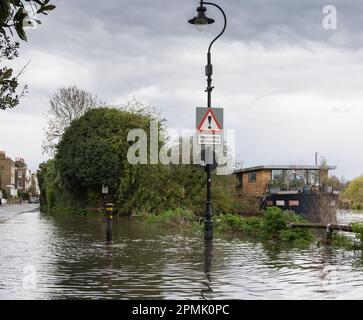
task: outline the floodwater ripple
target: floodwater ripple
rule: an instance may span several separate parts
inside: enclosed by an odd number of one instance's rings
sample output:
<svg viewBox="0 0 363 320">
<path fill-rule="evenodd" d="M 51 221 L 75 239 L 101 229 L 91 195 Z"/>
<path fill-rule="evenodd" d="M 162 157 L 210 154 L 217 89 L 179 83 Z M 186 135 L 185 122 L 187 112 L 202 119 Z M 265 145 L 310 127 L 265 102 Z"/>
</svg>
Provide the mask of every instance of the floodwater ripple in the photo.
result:
<svg viewBox="0 0 363 320">
<path fill-rule="evenodd" d="M 308 249 L 279 249 L 259 243 L 248 242 L 236 239 L 230 240 L 219 238 L 215 239 L 212 245 L 206 245 L 200 235 L 186 235 L 170 230 L 164 230 L 158 226 L 136 222 L 121 218 L 114 221 L 114 245 L 104 244 L 105 227 L 102 217 L 83 217 L 45 216 L 37 212 L 27 212 L 20 214 L 0 214 L 0 299 L 361 299 L 363 295 L 363 261 L 361 252 L 338 250 L 321 247 L 312 247 Z M 27 272 L 29 266 L 34 268 L 36 275 L 34 286 L 26 286 Z M 359 221 L 359 216 L 344 213 L 341 217 L 346 221 Z"/>
</svg>

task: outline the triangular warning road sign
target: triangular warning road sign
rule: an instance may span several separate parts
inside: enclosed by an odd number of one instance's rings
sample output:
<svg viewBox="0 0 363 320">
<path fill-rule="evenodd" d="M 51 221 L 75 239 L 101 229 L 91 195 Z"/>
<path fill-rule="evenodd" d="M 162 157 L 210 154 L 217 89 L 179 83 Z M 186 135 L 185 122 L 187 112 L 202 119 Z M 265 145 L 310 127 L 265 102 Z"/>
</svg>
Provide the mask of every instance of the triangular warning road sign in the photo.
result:
<svg viewBox="0 0 363 320">
<path fill-rule="evenodd" d="M 221 132 L 222 130 L 220 125 L 214 113 L 212 108 L 209 108 L 205 114 L 201 122 L 198 127 L 198 130 L 204 132 Z"/>
</svg>

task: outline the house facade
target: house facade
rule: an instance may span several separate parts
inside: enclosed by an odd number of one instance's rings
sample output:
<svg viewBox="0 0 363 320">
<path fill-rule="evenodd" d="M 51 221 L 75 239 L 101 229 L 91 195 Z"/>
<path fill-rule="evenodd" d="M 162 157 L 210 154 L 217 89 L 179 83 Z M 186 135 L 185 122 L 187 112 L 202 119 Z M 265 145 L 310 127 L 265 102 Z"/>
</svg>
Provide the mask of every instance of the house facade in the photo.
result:
<svg viewBox="0 0 363 320">
<path fill-rule="evenodd" d="M 15 163 L 11 158 L 7 157 L 4 151 L 0 151 L 0 188 L 6 190 L 9 194 L 13 195 L 12 194 L 16 193 L 16 189 L 15 185 L 16 181 L 16 172 Z"/>
<path fill-rule="evenodd" d="M 16 158 L 15 163 L 16 170 L 15 179 L 16 188 L 20 191 L 23 192 L 27 192 L 30 190 L 31 186 L 32 179 L 31 172 L 27 167 L 25 162 L 24 159 L 20 158 Z"/>
<path fill-rule="evenodd" d="M 244 194 L 254 196 L 262 196 L 268 194 L 287 193 L 291 192 L 294 193 L 309 193 L 319 191 L 329 192 L 329 190 L 324 190 L 324 182 L 328 176 L 329 170 L 333 170 L 337 168 L 333 166 L 301 165 L 264 165 L 242 169 L 235 172 L 238 180 L 238 187 L 241 188 Z"/>
<path fill-rule="evenodd" d="M 317 223 L 335 223 L 338 199 L 338 195 L 328 184 L 329 171 L 337 168 L 330 166 L 298 165 L 278 165 L 276 166 L 261 166 L 248 168 L 236 171 L 238 182 L 238 186 L 244 194 L 256 197 L 260 199 L 260 205 L 261 209 L 275 206 L 285 210 L 291 210 L 301 215 L 309 221 Z"/>
</svg>

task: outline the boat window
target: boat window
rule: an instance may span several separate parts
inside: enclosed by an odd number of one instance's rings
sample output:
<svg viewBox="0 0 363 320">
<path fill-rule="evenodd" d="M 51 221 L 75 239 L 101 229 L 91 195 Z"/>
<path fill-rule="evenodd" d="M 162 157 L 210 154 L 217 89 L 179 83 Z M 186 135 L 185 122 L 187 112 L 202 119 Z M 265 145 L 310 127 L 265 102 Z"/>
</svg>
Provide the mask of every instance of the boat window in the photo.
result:
<svg viewBox="0 0 363 320">
<path fill-rule="evenodd" d="M 319 183 L 319 170 L 309 170 L 308 177 L 308 184 L 313 185 L 318 185 Z"/>
<path fill-rule="evenodd" d="M 296 176 L 295 174 L 296 180 L 297 181 L 299 185 L 305 185 L 307 182 L 307 171 L 305 170 L 296 170 Z"/>
<path fill-rule="evenodd" d="M 285 206 L 285 200 L 277 200 L 276 202 L 276 206 L 283 206 L 281 207 Z"/>
<path fill-rule="evenodd" d="M 303 186 L 306 184 L 307 176 L 306 170 L 294 169 L 296 170 L 286 170 L 286 180 L 290 187 L 295 187 L 295 188 Z"/>
<path fill-rule="evenodd" d="M 300 205 L 300 201 L 298 200 L 289 200 L 289 206 L 292 207 L 299 207 Z"/>
<path fill-rule="evenodd" d="M 283 170 L 272 170 L 272 180 L 282 180 L 283 178 Z"/>
</svg>

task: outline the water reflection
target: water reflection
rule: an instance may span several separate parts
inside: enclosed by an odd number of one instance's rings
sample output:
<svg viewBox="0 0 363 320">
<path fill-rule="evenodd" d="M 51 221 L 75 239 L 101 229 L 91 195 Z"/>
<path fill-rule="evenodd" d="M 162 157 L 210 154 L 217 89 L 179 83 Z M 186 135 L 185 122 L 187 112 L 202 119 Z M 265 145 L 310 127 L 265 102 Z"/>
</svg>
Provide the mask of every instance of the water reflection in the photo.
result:
<svg viewBox="0 0 363 320">
<path fill-rule="evenodd" d="M 209 240 L 205 240 L 204 243 L 204 273 L 207 279 L 201 282 L 206 286 L 201 291 L 201 295 L 202 299 L 207 300 L 206 294 L 214 292 L 211 286 L 212 279 L 211 274 L 211 273 L 213 257 L 213 241 Z"/>
<path fill-rule="evenodd" d="M 302 250 L 281 248 L 269 244 L 253 243 L 231 238 L 216 238 L 214 242 L 204 241 L 202 234 L 187 235 L 177 230 L 120 218 L 114 220 L 114 245 L 105 245 L 105 225 L 101 217 L 50 217 L 34 212 L 17 215 L 7 215 L 5 220 L 0 216 L 0 286 L 0 299 L 174 299 L 325 299 L 346 298 L 351 299 L 362 298 L 363 286 L 363 262 L 361 252 L 335 250 L 328 247 L 312 248 Z M 23 288 L 23 269 L 28 266 L 34 266 L 37 274 L 36 288 Z"/>
</svg>

